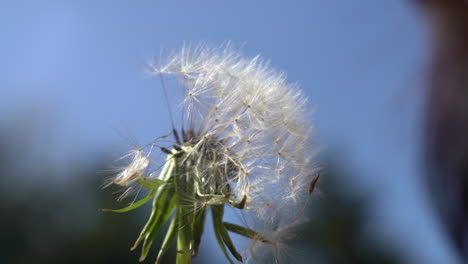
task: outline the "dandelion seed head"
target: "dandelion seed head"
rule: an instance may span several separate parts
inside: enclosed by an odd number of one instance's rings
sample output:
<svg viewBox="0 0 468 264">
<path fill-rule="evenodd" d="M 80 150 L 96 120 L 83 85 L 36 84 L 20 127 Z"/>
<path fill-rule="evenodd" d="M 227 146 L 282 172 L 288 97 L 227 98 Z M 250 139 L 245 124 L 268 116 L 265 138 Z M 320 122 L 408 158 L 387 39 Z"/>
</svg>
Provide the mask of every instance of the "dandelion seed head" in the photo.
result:
<svg viewBox="0 0 468 264">
<path fill-rule="evenodd" d="M 307 100 L 295 86 L 287 84 L 285 74 L 276 72 L 259 56 L 249 59 L 244 59 L 228 45 L 222 48 L 211 48 L 204 46 L 188 46 L 174 53 L 157 72 L 179 76 L 185 89 L 185 97 L 181 102 L 186 110 L 186 125 L 192 125 L 197 134 L 210 136 L 210 140 L 216 139 L 223 142 L 215 154 L 230 159 L 233 155 L 239 169 L 236 179 L 240 186 L 256 181 L 257 185 L 269 185 L 269 178 L 284 186 L 284 193 L 296 192 L 308 183 L 316 169 L 310 158 L 315 152 L 311 139 L 313 132 L 306 106 Z M 256 180 L 251 177 L 262 179 Z"/>
<path fill-rule="evenodd" d="M 171 162 L 170 159 L 177 159 L 178 166 L 184 167 L 175 169 L 173 177 L 184 178 L 191 177 L 184 182 L 193 185 L 187 195 L 178 193 L 180 206 L 185 206 L 194 212 L 200 212 L 213 205 L 223 204 L 235 200 L 245 202 L 244 209 L 247 226 L 255 226 L 261 230 L 262 237 L 267 237 L 271 243 L 265 243 L 264 239 L 254 239 L 248 251 L 252 259 L 267 247 L 273 248 L 275 258 L 279 259 L 281 249 L 285 248 L 283 241 L 287 238 L 291 229 L 303 220 L 303 209 L 308 196 L 309 185 L 318 167 L 312 162 L 317 149 L 312 139 L 314 130 L 310 120 L 310 112 L 307 108 L 307 100 L 298 87 L 287 82 L 285 73 L 275 71 L 262 57 L 244 58 L 228 44 L 219 48 L 213 48 L 201 45 L 186 46 L 174 52 L 157 67 L 153 67 L 149 72 L 160 76 L 171 75 L 177 77 L 183 90 L 179 108 L 183 117 L 180 123 L 182 134 L 181 140 L 176 134 L 177 144 L 173 145 L 173 149 L 161 148 L 169 157 L 157 168 L 163 168 L 160 175 L 166 175 L 164 163 Z M 129 186 L 143 176 L 151 163 L 156 163 L 150 158 L 151 152 L 147 153 L 141 149 L 130 152 L 131 162 L 116 175 L 114 183 L 124 186 Z M 147 175 L 156 175 L 154 171 Z"/>
<path fill-rule="evenodd" d="M 200 161 L 197 169 L 203 182 L 202 186 L 212 186 L 220 180 L 213 176 L 225 177 L 223 171 L 230 171 L 227 179 L 235 197 L 247 197 L 246 208 L 257 218 L 268 224 L 283 222 L 295 222 L 308 194 L 307 188 L 318 168 L 312 161 L 317 148 L 311 139 L 314 131 L 310 121 L 310 113 L 307 109 L 307 100 L 297 86 L 286 83 L 286 74 L 273 70 L 268 63 L 259 56 L 248 59 L 242 57 L 229 44 L 220 48 L 212 48 L 204 46 L 186 46 L 175 52 L 155 72 L 177 76 L 181 81 L 185 95 L 181 102 L 181 108 L 185 111 L 183 125 L 191 128 L 196 136 L 194 147 L 200 155 L 210 157 L 205 161 Z M 223 193 L 218 189 L 204 188 L 206 193 Z"/>
</svg>

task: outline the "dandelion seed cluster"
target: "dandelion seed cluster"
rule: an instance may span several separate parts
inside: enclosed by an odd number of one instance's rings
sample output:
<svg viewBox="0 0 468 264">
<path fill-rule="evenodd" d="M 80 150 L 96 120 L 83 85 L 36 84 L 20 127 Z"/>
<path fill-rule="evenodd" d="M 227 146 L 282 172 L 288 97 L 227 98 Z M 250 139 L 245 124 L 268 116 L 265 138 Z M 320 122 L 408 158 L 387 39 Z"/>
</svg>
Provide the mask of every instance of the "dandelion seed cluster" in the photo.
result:
<svg viewBox="0 0 468 264">
<path fill-rule="evenodd" d="M 252 245 L 243 255 L 256 260 L 258 252 L 264 246 L 273 248 L 276 253 L 282 244 L 281 240 L 290 233 L 286 231 L 303 220 L 303 209 L 309 194 L 309 187 L 317 169 L 313 161 L 316 148 L 311 139 L 313 131 L 306 99 L 298 88 L 287 83 L 285 74 L 276 72 L 259 56 L 247 60 L 228 45 L 221 48 L 212 48 L 204 46 L 185 47 L 175 52 L 160 66 L 151 68 L 152 74 L 164 76 L 169 75 L 175 76 L 180 80 L 184 95 L 180 105 L 184 116 L 179 130 L 174 129 L 175 144 L 161 150 L 169 156 L 163 165 L 150 170 L 151 154 L 160 141 L 152 142 L 145 147 L 131 152 L 132 161 L 116 175 L 113 183 L 124 186 L 131 186 L 155 178 L 169 182 L 169 177 L 176 177 L 173 184 L 184 192 L 176 191 L 179 197 L 176 204 L 197 215 L 200 211 L 204 212 L 206 208 L 227 204 L 236 204 L 246 212 L 246 225 L 257 230 L 245 229 L 236 231 L 240 234 L 252 231 L 255 235 L 244 235 L 252 238 Z M 167 173 L 169 160 L 179 160 L 172 165 L 184 169 L 173 169 L 174 173 Z M 224 224 L 228 231 L 236 232 L 230 225 Z M 193 251 L 193 240 L 188 248 Z M 228 242 L 224 242 L 234 255 Z M 180 184 L 179 178 L 184 178 L 184 183 Z"/>
</svg>

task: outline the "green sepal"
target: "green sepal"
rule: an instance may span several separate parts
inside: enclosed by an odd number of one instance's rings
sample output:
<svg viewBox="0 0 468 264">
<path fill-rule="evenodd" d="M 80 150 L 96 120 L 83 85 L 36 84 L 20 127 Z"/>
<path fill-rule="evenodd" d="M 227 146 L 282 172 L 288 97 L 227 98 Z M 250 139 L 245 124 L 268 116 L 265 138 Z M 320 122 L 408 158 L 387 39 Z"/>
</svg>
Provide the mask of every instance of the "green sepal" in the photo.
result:
<svg viewBox="0 0 468 264">
<path fill-rule="evenodd" d="M 243 209 L 245 208 L 246 200 L 247 202 L 247 197 L 248 196 L 244 195 L 243 199 L 238 203 L 234 201 L 230 200 L 229 201 L 230 204 L 234 207 L 239 209 Z"/>
<path fill-rule="evenodd" d="M 151 230 L 151 227 L 157 219 L 158 213 L 157 202 L 164 192 L 164 187 L 157 191 L 153 199 L 153 203 L 151 212 L 150 217 L 149 217 L 147 222 L 140 233 L 140 234 L 136 241 L 130 250 L 134 250 L 139 244 L 146 236 Z"/>
<path fill-rule="evenodd" d="M 214 230 L 215 236 L 218 243 L 222 251 L 228 260 L 231 264 L 235 264 L 234 263 L 231 259 L 227 251 L 221 235 L 219 231 L 218 233 L 219 219 L 218 221 L 219 216 L 216 215 L 220 213 L 216 213 L 214 212 L 218 210 L 215 210 L 214 205 L 212 208 L 212 213 Z M 221 218 L 222 220 L 222 215 Z"/>
<path fill-rule="evenodd" d="M 229 257 L 227 252 L 226 247 L 230 250 L 231 253 L 238 261 L 243 262 L 242 256 L 240 254 L 236 249 L 222 221 L 224 214 L 224 205 L 212 206 L 212 213 L 213 219 L 214 229 L 218 243 L 220 246 L 223 252 L 230 262 L 233 263 Z"/>
<path fill-rule="evenodd" d="M 204 230 L 204 225 L 206 214 L 206 210 L 207 209 L 203 208 L 201 209 L 195 213 L 195 220 L 193 228 L 193 241 L 191 246 L 192 258 L 197 256 L 198 254 L 199 248 Z"/>
<path fill-rule="evenodd" d="M 149 231 L 145 237 L 143 244 L 142 249 L 141 255 L 139 260 L 144 261 L 149 252 L 151 246 L 156 236 L 159 232 L 164 224 L 168 221 L 175 208 L 176 198 L 175 200 L 173 189 L 166 189 L 165 191 L 158 200 L 156 205 L 157 209 L 157 214 L 156 219 L 150 228 Z"/>
<path fill-rule="evenodd" d="M 118 213 L 122 213 L 130 211 L 135 209 L 143 205 L 149 201 L 153 198 L 156 192 L 155 190 L 151 190 L 148 195 L 144 198 L 124 208 L 120 209 L 115 209 L 117 210 L 111 209 L 99 209 L 99 211 L 108 211 Z"/>
<path fill-rule="evenodd" d="M 150 190 L 156 190 L 161 186 L 166 183 L 166 181 L 156 178 L 143 177 L 137 180 L 137 182 L 145 188 L 149 189 Z"/>
<path fill-rule="evenodd" d="M 153 226 L 157 221 L 159 216 L 158 213 L 158 204 L 160 197 L 164 196 L 166 190 L 169 189 L 168 186 L 171 181 L 175 164 L 174 160 L 169 156 L 167 160 L 165 165 L 162 170 L 160 176 L 166 183 L 161 186 L 156 190 L 156 194 L 154 195 L 152 209 L 150 216 L 147 222 L 141 231 L 139 236 L 131 249 L 132 250 L 136 249 L 141 241 L 151 232 Z M 169 188 L 172 189 L 174 188 Z"/>
<path fill-rule="evenodd" d="M 156 264 L 160 264 L 160 262 L 162 258 L 166 251 L 167 251 L 174 240 L 176 236 L 178 229 L 178 224 L 177 213 L 172 219 L 172 220 L 167 232 L 162 245 L 159 252 L 156 260 Z"/>
<path fill-rule="evenodd" d="M 261 241 L 261 242 L 273 244 L 274 242 L 266 238 L 262 235 L 255 231 L 245 227 L 234 224 L 228 222 L 224 222 L 224 226 L 227 230 L 238 234 L 251 239 Z"/>
</svg>

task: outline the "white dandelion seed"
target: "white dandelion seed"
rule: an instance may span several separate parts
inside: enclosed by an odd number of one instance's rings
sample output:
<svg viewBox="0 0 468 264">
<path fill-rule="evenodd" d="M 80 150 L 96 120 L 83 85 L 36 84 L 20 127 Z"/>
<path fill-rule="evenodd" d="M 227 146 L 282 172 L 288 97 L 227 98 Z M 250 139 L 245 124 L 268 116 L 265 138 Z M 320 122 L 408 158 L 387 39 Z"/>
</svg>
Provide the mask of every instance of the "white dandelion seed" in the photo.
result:
<svg viewBox="0 0 468 264">
<path fill-rule="evenodd" d="M 148 156 L 143 152 L 143 148 L 130 151 L 131 152 L 120 159 L 131 157 L 131 162 L 124 168 L 118 173 L 116 175 L 113 180 L 113 183 L 122 186 L 128 186 L 132 184 L 140 178 L 144 176 L 145 171 L 150 164 L 150 160 Z"/>
<path fill-rule="evenodd" d="M 150 162 L 148 155 L 138 151 L 132 153 L 133 159 L 129 166 L 115 177 L 114 183 L 124 185 L 143 179 L 155 180 L 157 187 L 152 191 L 167 192 L 178 197 L 170 209 L 176 212 L 173 222 L 178 228 L 178 248 L 177 263 L 189 263 L 188 256 L 194 256 L 198 250 L 198 217 L 204 218 L 206 209 L 212 208 L 214 225 L 218 241 L 226 256 L 226 246 L 237 260 L 242 261 L 226 231 L 235 232 L 253 239 L 252 247 L 245 252 L 251 252 L 250 259 L 255 259 L 255 250 L 262 248 L 259 244 L 266 244 L 277 249 L 282 248 L 281 238 L 292 225 L 303 220 L 303 208 L 309 194 L 308 190 L 317 168 L 313 161 L 317 149 L 311 139 L 313 131 L 306 99 L 298 88 L 287 83 L 285 74 L 276 72 L 259 55 L 251 59 L 245 59 L 227 45 L 222 48 L 211 48 L 204 46 L 185 47 L 174 53 L 161 66 L 152 68 L 151 72 L 158 75 L 173 75 L 179 78 L 184 89 L 181 103 L 184 119 L 181 125 L 182 138 L 174 128 L 175 143 L 171 150 L 164 148 L 163 152 L 168 154 L 160 176 L 155 178 L 143 176 Z M 253 228 L 258 228 L 258 232 L 237 225 L 222 223 L 222 214 L 225 202 L 244 209 Z"/>
</svg>

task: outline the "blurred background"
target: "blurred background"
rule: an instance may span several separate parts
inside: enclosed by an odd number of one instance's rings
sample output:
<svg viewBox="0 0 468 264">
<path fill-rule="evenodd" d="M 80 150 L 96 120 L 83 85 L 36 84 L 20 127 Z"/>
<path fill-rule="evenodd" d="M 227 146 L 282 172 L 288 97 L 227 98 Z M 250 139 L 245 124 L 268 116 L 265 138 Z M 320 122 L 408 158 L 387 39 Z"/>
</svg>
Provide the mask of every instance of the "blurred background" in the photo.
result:
<svg viewBox="0 0 468 264">
<path fill-rule="evenodd" d="M 319 159 L 324 168 L 319 184 L 320 194 L 315 196 L 308 208 L 310 221 L 301 227 L 291 245 L 289 257 L 298 263 L 464 263 L 462 255 L 466 253 L 466 170 L 467 160 L 464 128 L 468 125 L 465 103 L 468 98 L 464 89 L 468 52 L 464 52 L 468 12 L 463 0 L 394 0 L 326 1 L 155 1 L 43 1 L 1 0 L 0 9 L 0 263 L 138 263 L 138 252 L 128 251 L 146 219 L 148 207 L 126 214 L 100 213 L 97 209 L 122 207 L 132 201 L 115 202 L 119 190 L 100 188 L 108 168 L 136 142 L 142 144 L 170 131 L 170 119 L 158 78 L 148 78 L 144 71 L 146 64 L 184 43 L 201 41 L 215 45 L 230 41 L 241 48 L 245 56 L 264 55 L 276 69 L 287 71 L 289 81 L 298 84 L 309 98 L 310 107 L 315 109 L 316 139 L 322 149 Z M 193 263 L 226 263 L 208 227 L 199 256 Z M 158 248 L 157 244 L 146 263 L 154 263 Z M 173 253 L 169 253 L 164 263 L 173 263 Z M 246 245 L 245 240 L 237 239 L 240 245 Z"/>
</svg>

